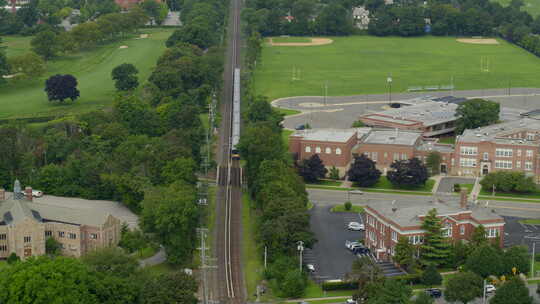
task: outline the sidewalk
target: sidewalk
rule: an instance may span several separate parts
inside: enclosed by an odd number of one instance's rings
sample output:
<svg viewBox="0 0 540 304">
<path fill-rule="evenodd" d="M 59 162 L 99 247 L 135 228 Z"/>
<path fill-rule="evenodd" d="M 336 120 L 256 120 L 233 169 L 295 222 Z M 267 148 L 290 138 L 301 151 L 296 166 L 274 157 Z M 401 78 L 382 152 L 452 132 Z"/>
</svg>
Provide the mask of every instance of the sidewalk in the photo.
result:
<svg viewBox="0 0 540 304">
<path fill-rule="evenodd" d="M 153 266 L 159 264 L 160 264 L 166 261 L 166 255 L 165 250 L 161 245 L 160 248 L 158 252 L 154 255 L 148 258 L 139 261 L 139 263 L 140 267 Z"/>
</svg>

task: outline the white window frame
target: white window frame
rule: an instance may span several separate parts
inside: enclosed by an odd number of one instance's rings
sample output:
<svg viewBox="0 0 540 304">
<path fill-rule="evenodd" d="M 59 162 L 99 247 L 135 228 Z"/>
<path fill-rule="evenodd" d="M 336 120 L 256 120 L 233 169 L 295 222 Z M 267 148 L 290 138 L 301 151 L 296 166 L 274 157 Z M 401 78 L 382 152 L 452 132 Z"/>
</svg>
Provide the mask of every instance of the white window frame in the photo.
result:
<svg viewBox="0 0 540 304">
<path fill-rule="evenodd" d="M 513 167 L 513 162 L 510 160 L 496 160 L 495 163 L 495 168 L 498 169 L 512 169 Z"/>
<path fill-rule="evenodd" d="M 315 153 L 321 153 L 321 147 L 317 146 L 315 149 Z"/>
<path fill-rule="evenodd" d="M 483 160 L 487 160 L 485 161 L 489 160 L 489 153 L 488 152 L 484 152 L 483 155 Z"/>
<path fill-rule="evenodd" d="M 465 233 L 465 225 L 460 225 L 460 235 L 464 235 Z"/>
<path fill-rule="evenodd" d="M 533 163 L 530 161 L 526 161 L 524 164 L 524 170 L 529 171 L 531 171 L 533 168 Z"/>
<path fill-rule="evenodd" d="M 453 228 L 451 223 L 447 223 L 442 229 L 442 235 L 445 237 L 452 237 Z"/>
<path fill-rule="evenodd" d="M 397 242 L 398 240 L 397 236 L 397 232 L 396 231 L 392 231 L 391 234 L 391 238 L 392 240 Z"/>
<path fill-rule="evenodd" d="M 402 153 L 401 156 L 401 160 L 407 160 L 408 158 L 407 154 L 406 153 Z"/>
<path fill-rule="evenodd" d="M 474 158 L 465 158 L 461 157 L 460 160 L 460 167 L 464 168 L 467 167 L 476 167 L 477 160 Z"/>
<path fill-rule="evenodd" d="M 486 229 L 486 237 L 489 238 L 494 238 L 498 236 L 499 234 L 499 228 L 490 228 Z"/>
<path fill-rule="evenodd" d="M 516 161 L 516 168 L 519 169 L 521 168 L 521 161 Z"/>
<path fill-rule="evenodd" d="M 378 157 L 378 152 L 372 152 L 372 159 L 373 161 L 377 161 Z"/>
<path fill-rule="evenodd" d="M 341 155 L 342 154 L 342 150 L 340 148 L 336 148 L 335 152 L 337 156 L 338 155 Z"/>
<path fill-rule="evenodd" d="M 400 155 L 398 154 L 400 153 L 393 153 L 393 160 L 395 161 L 399 160 Z"/>
<path fill-rule="evenodd" d="M 495 155 L 497 157 L 512 157 L 513 155 L 513 149 L 509 148 L 496 148 Z"/>
<path fill-rule="evenodd" d="M 305 148 L 305 152 L 307 153 L 311 153 L 311 147 L 310 146 L 306 146 Z"/>
<path fill-rule="evenodd" d="M 526 156 L 529 157 L 533 157 L 533 150 L 526 150 Z"/>
<path fill-rule="evenodd" d="M 327 154 L 331 154 L 332 153 L 332 149 L 330 147 L 326 147 L 325 149 L 325 153 Z"/>
<path fill-rule="evenodd" d="M 477 147 L 469 146 L 461 146 L 460 149 L 460 154 L 463 155 L 477 155 L 478 151 L 478 149 Z"/>
</svg>

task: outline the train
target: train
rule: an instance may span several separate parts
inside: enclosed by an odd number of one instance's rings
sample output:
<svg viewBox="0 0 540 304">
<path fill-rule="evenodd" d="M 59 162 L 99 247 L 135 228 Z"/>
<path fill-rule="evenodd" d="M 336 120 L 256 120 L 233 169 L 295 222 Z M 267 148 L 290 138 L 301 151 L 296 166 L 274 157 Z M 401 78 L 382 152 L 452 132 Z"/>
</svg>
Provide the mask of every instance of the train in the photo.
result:
<svg viewBox="0 0 540 304">
<path fill-rule="evenodd" d="M 240 138 L 240 121 L 241 111 L 240 106 L 241 106 L 240 75 L 240 69 L 235 67 L 233 77 L 233 97 L 232 120 L 231 148 L 231 155 L 232 159 L 240 159 L 240 155 L 238 149 L 238 145 Z"/>
</svg>

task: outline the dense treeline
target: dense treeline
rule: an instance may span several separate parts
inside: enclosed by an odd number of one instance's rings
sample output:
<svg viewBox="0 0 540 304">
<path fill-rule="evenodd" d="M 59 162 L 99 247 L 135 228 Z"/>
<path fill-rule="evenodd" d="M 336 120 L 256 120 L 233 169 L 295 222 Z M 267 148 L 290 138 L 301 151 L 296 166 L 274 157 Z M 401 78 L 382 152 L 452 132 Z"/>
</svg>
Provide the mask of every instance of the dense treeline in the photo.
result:
<svg viewBox="0 0 540 304">
<path fill-rule="evenodd" d="M 169 262 L 182 265 L 189 265 L 194 247 L 196 222 L 198 218 L 195 172 L 199 170 L 204 131 L 200 113 L 207 113 L 210 96 L 220 85 L 223 63 L 222 52 L 218 46 L 210 46 L 205 52 L 198 47 L 180 39 L 168 47 L 162 55 L 142 91 L 128 91 L 117 95 L 111 109 L 59 118 L 38 127 L 20 124 L 15 122 L 0 126 L 0 135 L 5 145 L 0 146 L 0 185 L 9 189 L 15 178 L 48 194 L 64 196 L 77 196 L 90 199 L 111 199 L 120 201 L 141 216 L 141 228 L 152 235 L 156 241 L 165 246 Z M 225 0 L 208 0 L 204 9 L 199 9 L 199 14 L 214 14 L 217 7 L 226 8 Z"/>
<path fill-rule="evenodd" d="M 92 253 L 81 259 L 62 257 L 46 256 L 31 258 L 26 261 L 13 261 L 8 265 L 3 267 L 0 279 L 0 287 L 3 291 L 0 295 L 0 303 L 33 303 L 37 304 L 56 303 L 70 303 L 93 304 L 103 303 L 116 304 L 168 304 L 172 303 L 193 304 L 198 302 L 195 294 L 199 286 L 192 276 L 180 272 L 154 273 L 140 269 L 137 260 L 133 257 L 127 255 L 119 249 L 110 248 Z"/>
</svg>

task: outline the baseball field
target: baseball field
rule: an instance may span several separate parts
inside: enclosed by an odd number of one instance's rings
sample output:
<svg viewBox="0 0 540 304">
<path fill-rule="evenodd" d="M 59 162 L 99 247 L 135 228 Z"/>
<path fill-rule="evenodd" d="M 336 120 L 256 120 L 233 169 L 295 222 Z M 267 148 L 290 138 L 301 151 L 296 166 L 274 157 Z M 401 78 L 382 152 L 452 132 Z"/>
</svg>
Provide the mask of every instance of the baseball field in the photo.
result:
<svg viewBox="0 0 540 304">
<path fill-rule="evenodd" d="M 457 39 L 453 37 L 426 37 L 412 38 L 390 37 L 353 36 L 349 37 L 332 37 L 333 43 L 322 45 L 299 46 L 297 38 L 291 38 L 291 45 L 271 45 L 268 41 L 263 48 L 262 57 L 257 63 L 254 82 L 256 91 L 273 99 L 291 96 L 305 96 L 324 95 L 325 84 L 328 96 L 339 96 L 372 93 L 387 93 L 390 89 L 387 77 L 392 76 L 391 88 L 392 92 L 405 92 L 411 89 L 454 86 L 455 90 L 460 90 L 515 87 L 540 87 L 540 59 L 526 51 L 499 39 Z M 280 44 L 287 40 L 281 36 Z"/>
<path fill-rule="evenodd" d="M 109 106 L 112 102 L 116 93 L 113 82 L 110 75 L 113 68 L 122 63 L 133 63 L 139 71 L 138 78 L 141 85 L 146 81 L 161 54 L 165 48 L 165 40 L 172 34 L 172 29 L 144 29 L 141 36 L 137 36 L 124 40 L 99 46 L 90 50 L 62 56 L 48 62 L 46 74 L 38 79 L 11 82 L 0 86 L 0 119 L 24 117 L 49 116 L 59 114 L 85 112 Z M 49 102 L 44 91 L 44 84 L 46 79 L 53 74 L 73 74 L 77 79 L 81 97 L 73 103 L 60 104 Z M 3 37 L 3 46 L 7 46 L 7 53 L 8 57 L 19 55 L 29 51 L 30 47 L 30 37 Z"/>
</svg>

